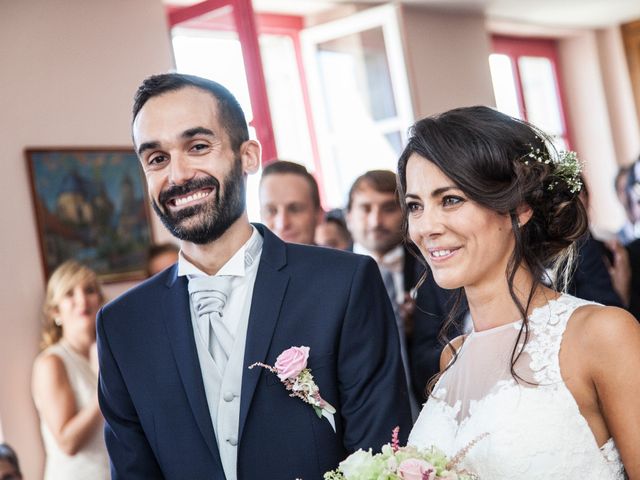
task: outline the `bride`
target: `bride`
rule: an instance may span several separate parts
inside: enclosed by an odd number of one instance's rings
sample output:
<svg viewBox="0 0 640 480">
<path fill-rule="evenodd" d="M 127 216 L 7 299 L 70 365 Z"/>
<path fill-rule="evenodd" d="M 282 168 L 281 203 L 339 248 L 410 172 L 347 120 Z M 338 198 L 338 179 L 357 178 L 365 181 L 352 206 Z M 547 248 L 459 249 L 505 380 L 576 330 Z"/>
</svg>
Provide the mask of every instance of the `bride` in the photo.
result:
<svg viewBox="0 0 640 480">
<path fill-rule="evenodd" d="M 541 479 L 622 479 L 626 473 L 631 480 L 640 479 L 640 325 L 625 311 L 588 302 L 547 288 L 541 281 L 545 275 L 555 278 L 568 276 L 574 244 L 587 230 L 587 215 L 578 195 L 580 188 L 579 165 L 573 153 L 557 153 L 544 134 L 528 124 L 485 107 L 460 108 L 416 122 L 398 165 L 399 188 L 408 220 L 408 235 L 426 260 L 437 284 L 447 289 L 457 289 L 467 300 L 473 322 L 473 332 L 450 342 L 441 356 L 441 374 L 410 435 L 409 443 L 418 447 L 437 446 L 448 455 L 463 457 L 458 466 L 478 475 L 482 480 Z M 552 274 L 546 273 L 549 265 L 556 268 Z"/>
</svg>

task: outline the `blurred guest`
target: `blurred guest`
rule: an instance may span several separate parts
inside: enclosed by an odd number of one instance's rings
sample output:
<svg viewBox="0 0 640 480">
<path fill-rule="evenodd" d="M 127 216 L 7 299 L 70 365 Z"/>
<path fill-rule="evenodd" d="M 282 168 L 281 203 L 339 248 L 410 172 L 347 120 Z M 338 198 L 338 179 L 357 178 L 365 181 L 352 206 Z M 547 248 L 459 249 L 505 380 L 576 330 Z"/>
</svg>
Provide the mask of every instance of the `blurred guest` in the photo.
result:
<svg viewBox="0 0 640 480">
<path fill-rule="evenodd" d="M 316 227 L 315 236 L 315 244 L 322 246 L 344 250 L 352 250 L 352 238 L 344 220 L 328 212 L 325 216 L 323 221 Z"/>
<path fill-rule="evenodd" d="M 616 239 L 606 242 L 606 246 L 608 250 L 606 257 L 606 261 L 613 285 L 626 308 L 630 309 L 631 297 L 631 268 L 629 254 L 628 250 L 624 246 L 629 244 L 637 238 L 636 231 L 633 221 L 633 217 L 628 190 L 629 179 L 632 168 L 631 166 L 621 166 L 615 178 L 615 190 L 619 201 L 624 208 L 626 216 L 626 221 L 622 228 L 618 231 Z"/>
<path fill-rule="evenodd" d="M 584 237 L 576 242 L 577 250 L 577 257 L 575 261 L 575 269 L 567 287 L 566 292 L 579 298 L 597 302 L 609 306 L 624 307 L 625 303 L 618 292 L 623 290 L 614 284 L 615 269 L 611 267 L 608 271 L 605 260 L 612 255 L 606 246 L 601 242 L 593 238 L 589 232 Z M 612 263 L 620 270 L 623 268 L 623 260 L 621 259 Z M 613 255 L 620 255 L 620 252 Z"/>
<path fill-rule="evenodd" d="M 626 250 L 628 253 L 628 257 L 630 268 L 630 280 L 628 290 L 628 296 L 629 300 L 628 311 L 640 321 L 640 239 L 638 239 L 627 245 Z"/>
<path fill-rule="evenodd" d="M 414 305 L 409 293 L 416 281 L 414 265 L 411 257 L 406 255 L 402 242 L 402 213 L 396 193 L 396 176 L 393 172 L 384 170 L 371 170 L 356 179 L 349 192 L 346 218 L 348 227 L 354 240 L 353 252 L 371 256 L 379 266 L 385 285 L 395 311 L 402 340 L 406 338 L 407 324 Z M 405 339 L 402 346 L 406 370 L 408 371 Z"/>
<path fill-rule="evenodd" d="M 314 244 L 314 239 L 316 226 L 322 221 L 323 213 L 320 203 L 318 186 L 314 178 L 303 165 L 287 161 L 281 160 L 270 164 L 263 169 L 259 190 L 259 199 L 261 207 L 261 217 L 263 221 L 278 237 L 287 242 L 303 244 Z"/>
<path fill-rule="evenodd" d="M 629 174 L 628 174 L 626 191 L 627 199 L 627 215 L 633 227 L 631 240 L 640 238 L 640 157 L 630 167 Z"/>
<path fill-rule="evenodd" d="M 41 431 L 46 453 L 45 480 L 66 480 L 107 479 L 109 475 L 108 458 L 102 431 L 103 419 L 99 409 L 97 397 L 98 368 L 96 346 L 96 330 L 95 319 L 98 310 L 105 300 L 95 273 L 85 266 L 72 259 L 61 264 L 52 274 L 47 285 L 44 309 L 45 320 L 42 345 L 44 349 L 35 360 L 32 379 L 33 398 L 41 419 Z"/>
<path fill-rule="evenodd" d="M 154 275 L 162 271 L 171 266 L 178 261 L 179 248 L 175 244 L 168 242 L 160 244 L 151 245 L 148 250 L 147 268 L 149 277 Z"/>
<path fill-rule="evenodd" d="M 620 293 L 626 288 L 615 284 L 625 268 L 623 264 L 625 260 L 620 257 L 622 253 L 618 252 L 612 253 L 603 242 L 596 240 L 588 230 L 583 238 L 576 242 L 577 250 L 577 256 L 575 260 L 575 268 L 566 288 L 567 293 L 583 299 L 597 302 L 609 306 L 624 307 L 626 303 Z M 579 197 L 587 212 L 589 212 L 590 202 L 589 190 L 585 181 L 581 179 L 582 187 Z M 560 289 L 566 286 L 560 284 Z"/>
<path fill-rule="evenodd" d="M 22 477 L 17 456 L 14 450 L 6 443 L 2 443 L 0 446 L 0 480 L 22 480 Z"/>
<path fill-rule="evenodd" d="M 623 226 L 618 232 L 617 236 L 619 241 L 624 245 L 628 244 L 637 238 L 634 226 L 633 216 L 630 203 L 630 199 L 628 193 L 628 188 L 629 178 L 631 170 L 631 166 L 620 166 L 616 175 L 614 183 L 617 197 L 620 203 L 624 208 L 626 216 L 626 220 Z"/>
<path fill-rule="evenodd" d="M 607 252 L 605 259 L 614 289 L 621 301 L 623 307 L 630 310 L 631 296 L 632 269 L 630 251 L 628 248 L 631 244 L 626 247 L 620 243 L 616 238 L 614 240 L 606 242 L 606 248 Z"/>
<path fill-rule="evenodd" d="M 640 239 L 636 239 L 626 246 L 630 269 L 630 284 L 628 288 L 629 300 L 629 305 L 628 310 L 640 321 Z M 636 222 L 636 226 L 640 226 L 640 221 L 638 218 L 640 207 L 640 158 L 631 166 L 627 186 L 627 192 L 629 199 L 629 209 L 631 213 L 631 219 Z"/>
</svg>

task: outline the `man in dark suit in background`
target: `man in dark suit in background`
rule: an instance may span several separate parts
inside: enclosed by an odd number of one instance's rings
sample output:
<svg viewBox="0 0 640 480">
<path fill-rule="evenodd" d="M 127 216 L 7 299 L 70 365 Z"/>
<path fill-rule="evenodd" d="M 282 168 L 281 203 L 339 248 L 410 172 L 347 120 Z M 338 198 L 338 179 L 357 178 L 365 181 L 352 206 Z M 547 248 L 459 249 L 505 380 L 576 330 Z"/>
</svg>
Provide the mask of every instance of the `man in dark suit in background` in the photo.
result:
<svg viewBox="0 0 640 480">
<path fill-rule="evenodd" d="M 245 207 L 246 176 L 259 168 L 261 146 L 249 138 L 244 114 L 234 97 L 218 83 L 187 75 L 167 74 L 147 78 L 138 90 L 134 106 L 133 139 L 144 170 L 153 207 L 165 225 L 180 241 L 181 251 L 177 265 L 153 277 L 104 307 L 98 315 L 98 344 L 100 364 L 99 401 L 106 420 L 105 433 L 114 479 L 258 479 L 319 479 L 348 454 L 360 448 L 379 449 L 397 424 L 406 437 L 411 425 L 395 320 L 376 265 L 370 258 L 337 251 L 282 242 L 264 226 L 249 224 Z M 248 368 L 257 361 L 273 366 L 282 352 L 293 347 L 308 347 L 308 364 L 323 399 L 336 409 L 318 416 L 310 404 L 290 395 L 277 376 L 263 368 Z M 305 363 L 304 348 L 282 360 L 282 368 L 294 371 Z"/>
</svg>

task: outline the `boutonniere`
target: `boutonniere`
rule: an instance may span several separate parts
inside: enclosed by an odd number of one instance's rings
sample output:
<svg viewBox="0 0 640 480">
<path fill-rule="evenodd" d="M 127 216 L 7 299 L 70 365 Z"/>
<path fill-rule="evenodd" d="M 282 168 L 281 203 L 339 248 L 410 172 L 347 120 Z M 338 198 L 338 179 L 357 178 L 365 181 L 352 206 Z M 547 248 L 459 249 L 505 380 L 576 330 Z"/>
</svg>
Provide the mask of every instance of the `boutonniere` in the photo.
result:
<svg viewBox="0 0 640 480">
<path fill-rule="evenodd" d="M 252 369 L 257 366 L 264 368 L 277 375 L 287 390 L 291 392 L 289 396 L 298 398 L 311 405 L 319 418 L 324 416 L 330 423 L 334 431 L 336 430 L 333 416 L 336 412 L 335 408 L 321 397 L 318 387 L 314 381 L 311 371 L 307 366 L 310 348 L 305 346 L 292 347 L 282 352 L 277 358 L 274 366 L 267 365 L 260 362 L 253 363 L 247 368 Z"/>
</svg>

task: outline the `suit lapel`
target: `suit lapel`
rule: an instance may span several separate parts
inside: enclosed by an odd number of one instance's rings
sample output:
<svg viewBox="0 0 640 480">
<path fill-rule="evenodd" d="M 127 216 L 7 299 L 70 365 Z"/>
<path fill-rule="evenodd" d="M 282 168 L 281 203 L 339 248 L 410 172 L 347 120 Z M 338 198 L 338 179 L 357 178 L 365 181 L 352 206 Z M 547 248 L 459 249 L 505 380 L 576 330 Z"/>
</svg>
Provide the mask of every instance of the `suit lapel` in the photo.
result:
<svg viewBox="0 0 640 480">
<path fill-rule="evenodd" d="M 177 266 L 174 266 L 167 283 L 168 291 L 164 298 L 163 311 L 163 317 L 178 370 L 192 411 L 201 433 L 216 462 L 220 463 L 220 458 L 206 398 L 203 381 L 190 319 L 190 310 L 186 277 L 177 277 Z"/>
<path fill-rule="evenodd" d="M 425 270 L 425 268 L 415 257 L 407 246 L 404 247 L 404 266 L 403 271 L 405 291 L 410 292 L 416 285 L 419 280 L 422 276 Z M 413 251 L 418 251 L 413 245 Z"/>
<path fill-rule="evenodd" d="M 262 225 L 254 224 L 264 238 L 264 244 L 253 292 L 246 340 L 243 371 L 240 411 L 239 438 L 241 439 L 251 402 L 263 369 L 257 367 L 249 371 L 248 366 L 256 362 L 265 362 L 278 319 L 280 310 L 290 276 L 282 270 L 286 264 L 286 248 L 284 243 Z"/>
</svg>

